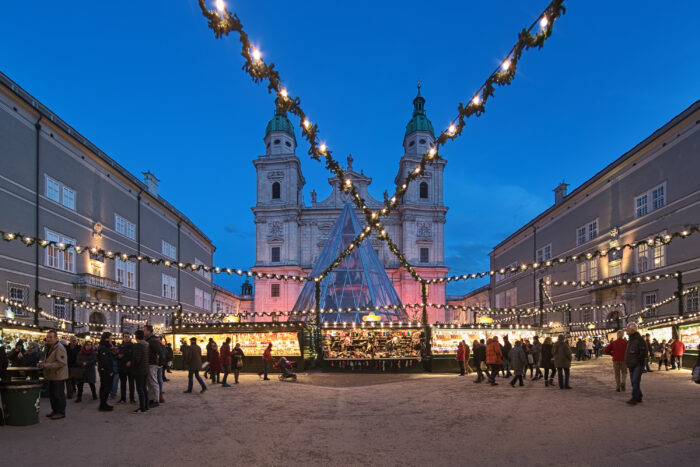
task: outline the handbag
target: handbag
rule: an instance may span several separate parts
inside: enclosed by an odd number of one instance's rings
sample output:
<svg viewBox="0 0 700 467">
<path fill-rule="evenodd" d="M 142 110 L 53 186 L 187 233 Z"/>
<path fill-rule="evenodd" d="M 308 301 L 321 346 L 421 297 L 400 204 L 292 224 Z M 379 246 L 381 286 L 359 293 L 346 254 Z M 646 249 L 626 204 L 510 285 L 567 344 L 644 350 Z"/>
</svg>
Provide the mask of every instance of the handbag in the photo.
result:
<svg viewBox="0 0 700 467">
<path fill-rule="evenodd" d="M 236 367 L 237 369 L 241 369 L 243 367 L 243 363 L 241 358 L 237 358 L 239 359 L 236 359 Z"/>
<path fill-rule="evenodd" d="M 532 365 L 533 363 L 534 365 L 534 360 L 532 354 L 528 354 L 527 358 L 528 362 L 528 364 Z"/>
<path fill-rule="evenodd" d="M 692 372 L 692 379 L 695 383 L 700 384 L 700 365 L 695 365 Z"/>
<path fill-rule="evenodd" d="M 487 370 L 487 366 L 485 362 L 483 361 L 481 362 L 480 363 L 480 368 L 482 371 L 486 371 Z"/>
</svg>

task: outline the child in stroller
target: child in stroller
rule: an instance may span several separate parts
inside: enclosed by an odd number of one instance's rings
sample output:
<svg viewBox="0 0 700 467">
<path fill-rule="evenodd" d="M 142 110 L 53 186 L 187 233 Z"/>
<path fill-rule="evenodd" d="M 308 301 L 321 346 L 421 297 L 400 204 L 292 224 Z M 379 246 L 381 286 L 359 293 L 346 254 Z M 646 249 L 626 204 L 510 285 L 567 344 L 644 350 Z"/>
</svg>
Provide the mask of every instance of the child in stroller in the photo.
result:
<svg viewBox="0 0 700 467">
<path fill-rule="evenodd" d="M 294 368 L 296 365 L 296 363 L 290 361 L 284 357 L 281 357 L 278 361 L 274 363 L 273 367 L 277 370 L 281 371 L 282 374 L 279 377 L 280 381 L 297 381 L 297 376 L 294 372 Z"/>
</svg>

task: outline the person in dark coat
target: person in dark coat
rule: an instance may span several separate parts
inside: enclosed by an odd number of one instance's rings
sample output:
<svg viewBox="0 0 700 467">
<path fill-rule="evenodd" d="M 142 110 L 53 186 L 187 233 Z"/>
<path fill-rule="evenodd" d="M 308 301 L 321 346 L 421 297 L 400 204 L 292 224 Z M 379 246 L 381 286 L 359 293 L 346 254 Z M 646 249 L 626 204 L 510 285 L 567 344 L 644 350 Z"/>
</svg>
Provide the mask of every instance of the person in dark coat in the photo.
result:
<svg viewBox="0 0 700 467">
<path fill-rule="evenodd" d="M 42 351 L 41 351 L 37 342 L 29 342 L 28 346 L 23 358 L 22 366 L 31 367 L 35 367 L 43 357 Z"/>
<path fill-rule="evenodd" d="M 519 386 L 524 386 L 523 377 L 528 366 L 528 362 L 526 354 L 523 349 L 521 341 L 516 341 L 509 354 L 510 366 L 513 372 L 514 376 L 510 383 L 510 385 L 514 388 L 516 381 L 519 381 Z"/>
<path fill-rule="evenodd" d="M 477 378 L 473 383 L 479 383 L 485 380 L 481 366 L 481 362 L 485 362 L 486 356 L 486 347 L 477 340 L 473 340 L 473 358 L 476 374 L 477 372 Z"/>
<path fill-rule="evenodd" d="M 191 393 L 193 386 L 193 377 L 197 377 L 196 378 L 202 388 L 200 393 L 204 393 L 207 388 L 199 373 L 202 366 L 201 349 L 197 344 L 196 336 L 189 339 L 191 344 L 188 349 L 187 356 L 186 367 L 188 371 L 188 388 L 184 393 Z"/>
<path fill-rule="evenodd" d="M 158 379 L 159 366 L 164 365 L 165 359 L 165 354 L 160 340 L 153 332 L 153 326 L 149 324 L 144 326 L 144 332 L 145 340 L 149 347 L 149 373 L 147 381 L 149 396 L 149 407 L 158 407 L 160 399 L 160 387 Z"/>
<path fill-rule="evenodd" d="M 576 360 L 581 362 L 584 358 L 585 348 L 586 347 L 585 342 L 581 339 L 579 338 L 576 344 Z"/>
<path fill-rule="evenodd" d="M 5 378 L 6 369 L 7 369 L 9 363 L 6 352 L 5 346 L 0 341 L 0 380 Z"/>
<path fill-rule="evenodd" d="M 558 337 L 557 342 L 553 347 L 554 364 L 558 373 L 559 389 L 572 389 L 569 384 L 571 361 L 572 363 L 572 353 L 571 348 L 564 335 L 561 333 Z"/>
<path fill-rule="evenodd" d="M 144 333 L 142 329 L 135 332 L 135 337 L 137 341 L 132 347 L 131 356 L 131 361 L 126 363 L 133 377 L 139 401 L 139 408 L 133 411 L 136 413 L 142 413 L 148 411 L 148 403 L 147 378 L 149 373 L 148 362 L 148 345 L 144 339 Z"/>
<path fill-rule="evenodd" d="M 110 411 L 114 409 L 107 402 L 112 387 L 114 374 L 114 356 L 112 346 L 112 334 L 106 330 L 102 334 L 100 343 L 98 347 L 97 354 L 98 371 L 100 378 L 100 405 L 98 410 L 103 411 Z"/>
<path fill-rule="evenodd" d="M 502 372 L 504 378 L 513 376 L 512 375 L 508 358 L 511 348 L 512 350 L 512 345 L 509 341 L 507 334 L 502 337 L 504 342 L 501 350 L 502 352 Z"/>
<path fill-rule="evenodd" d="M 23 366 L 23 359 L 25 352 L 24 341 L 20 339 L 17 342 L 14 348 L 10 353 L 8 357 L 10 366 L 20 367 Z"/>
<path fill-rule="evenodd" d="M 220 353 L 221 362 L 223 369 L 224 373 L 222 381 L 222 387 L 231 387 L 227 382 L 227 377 L 231 370 L 231 351 L 230 346 L 231 338 L 227 337 L 224 344 L 222 345 Z"/>
<path fill-rule="evenodd" d="M 187 352 L 189 347 L 187 344 L 185 339 L 184 338 L 181 340 L 180 351 L 182 356 L 181 363 L 181 370 L 187 371 L 187 366 L 186 362 L 188 357 Z"/>
<path fill-rule="evenodd" d="M 532 380 L 537 380 L 543 377 L 541 369 L 541 359 L 542 345 L 539 340 L 538 336 L 534 336 L 533 342 L 531 346 L 531 353 L 533 361 L 533 365 L 535 370 L 535 374 Z"/>
<path fill-rule="evenodd" d="M 214 342 L 211 347 L 208 358 L 209 364 L 209 369 L 211 377 L 212 383 L 216 384 L 220 382 L 220 374 L 222 367 L 220 355 L 218 348 L 218 345 Z"/>
<path fill-rule="evenodd" d="M 551 337 L 546 337 L 542 345 L 541 349 L 540 360 L 540 364 L 544 371 L 545 386 L 548 387 L 554 385 L 553 379 L 555 374 L 555 369 L 553 362 L 553 346 Z"/>
<path fill-rule="evenodd" d="M 647 349 L 646 356 L 644 364 L 644 368 L 643 372 L 652 372 L 652 370 L 650 366 L 650 359 L 653 354 L 653 350 L 651 341 L 650 340 L 650 334 L 647 333 L 644 337 L 644 340 L 646 348 Z"/>
<path fill-rule="evenodd" d="M 130 333 L 126 332 L 122 334 L 122 342 L 118 345 L 117 364 L 121 390 L 121 397 L 118 403 L 126 403 L 126 394 L 127 384 L 128 382 L 129 394 L 129 402 L 135 402 L 134 393 L 135 386 L 132 372 L 130 370 L 130 365 L 126 364 L 132 360 L 133 345 Z"/>
<path fill-rule="evenodd" d="M 465 374 L 465 350 L 464 346 L 462 342 L 459 342 L 456 355 L 456 359 L 458 363 L 460 370 L 460 376 L 464 376 Z"/>
<path fill-rule="evenodd" d="M 245 356 L 240 346 L 240 343 L 236 343 L 231 355 L 232 361 L 233 370 L 235 379 L 235 384 L 239 384 L 239 376 L 240 372 L 243 367 L 243 359 Z"/>
<path fill-rule="evenodd" d="M 170 343 L 166 343 L 165 353 L 166 355 L 166 364 L 165 369 L 167 373 L 172 373 L 172 371 L 174 355 L 172 347 Z M 165 378 L 164 377 L 164 381 L 169 381 L 169 379 Z"/>
<path fill-rule="evenodd" d="M 75 336 L 71 336 L 68 345 L 65 347 L 67 355 L 68 363 L 69 377 L 66 381 L 66 392 L 67 398 L 72 399 L 73 395 L 77 392 L 77 388 L 78 382 L 83 371 L 77 363 L 77 357 L 81 349 L 78 340 Z"/>
<path fill-rule="evenodd" d="M 646 343 L 640 334 L 636 323 L 632 322 L 627 324 L 626 331 L 629 337 L 626 348 L 625 357 L 625 363 L 629 371 L 632 390 L 632 398 L 626 402 L 631 405 L 635 405 L 642 402 L 641 380 L 647 355 L 647 347 Z"/>
<path fill-rule="evenodd" d="M 76 358 L 76 364 L 81 370 L 81 376 L 77 382 L 77 397 L 75 402 L 79 404 L 82 400 L 83 388 L 85 383 L 88 383 L 92 393 L 93 400 L 97 400 L 97 394 L 95 385 L 96 379 L 95 369 L 97 360 L 96 353 L 92 341 L 86 341 L 79 352 Z"/>
</svg>

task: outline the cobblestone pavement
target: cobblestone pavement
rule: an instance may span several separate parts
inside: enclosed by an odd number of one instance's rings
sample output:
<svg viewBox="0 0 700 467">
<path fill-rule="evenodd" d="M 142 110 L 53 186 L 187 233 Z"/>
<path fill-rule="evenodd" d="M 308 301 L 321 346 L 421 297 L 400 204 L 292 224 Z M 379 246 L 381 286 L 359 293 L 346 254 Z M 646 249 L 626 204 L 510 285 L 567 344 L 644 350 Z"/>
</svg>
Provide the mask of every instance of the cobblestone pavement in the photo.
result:
<svg viewBox="0 0 700 467">
<path fill-rule="evenodd" d="M 611 361 L 606 356 L 597 361 L 573 364 L 570 391 L 546 388 L 541 381 L 526 381 L 525 387 L 511 388 L 503 378 L 496 387 L 473 383 L 473 377 L 439 374 L 300 374 L 298 383 L 259 380 L 256 376 L 242 376 L 241 384 L 226 388 L 212 385 L 206 393 L 182 394 L 186 386 L 186 374 L 176 371 L 165 387 L 166 403 L 146 414 L 132 414 L 133 405 L 117 405 L 112 413 L 97 412 L 97 402 L 68 403 L 66 420 L 51 421 L 42 416 L 38 425 L 26 427 L 0 427 L 0 460 L 3 465 L 21 466 L 85 462 L 106 465 L 415 465 L 660 465 L 699 465 L 700 437 L 697 427 L 700 386 L 690 382 L 690 371 L 654 372 L 643 376 L 644 403 L 633 407 L 625 404 L 628 394 L 615 392 Z M 49 410 L 48 399 L 42 399 L 42 415 Z"/>
</svg>

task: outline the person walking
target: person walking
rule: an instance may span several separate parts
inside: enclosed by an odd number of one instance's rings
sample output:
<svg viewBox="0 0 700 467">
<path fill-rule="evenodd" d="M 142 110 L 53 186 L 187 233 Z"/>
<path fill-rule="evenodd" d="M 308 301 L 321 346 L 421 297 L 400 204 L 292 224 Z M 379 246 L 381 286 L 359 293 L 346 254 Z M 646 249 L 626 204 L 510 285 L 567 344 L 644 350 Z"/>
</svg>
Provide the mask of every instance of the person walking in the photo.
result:
<svg viewBox="0 0 700 467">
<path fill-rule="evenodd" d="M 185 393 L 191 393 L 193 386 L 193 377 L 197 377 L 196 378 L 202 388 L 200 393 L 204 393 L 207 388 L 199 373 L 202 366 L 202 358 L 201 349 L 197 344 L 196 336 L 189 339 L 191 344 L 188 348 L 186 366 L 188 373 L 188 387 Z"/>
<path fill-rule="evenodd" d="M 234 348 L 232 352 L 232 359 L 233 371 L 235 379 L 235 384 L 239 384 L 239 378 L 240 372 L 243 367 L 243 359 L 245 356 L 240 346 L 240 343 L 236 343 Z"/>
<path fill-rule="evenodd" d="M 100 397 L 100 404 L 98 408 L 99 411 L 110 411 L 114 409 L 107 402 L 112 387 L 114 374 L 114 356 L 112 346 L 112 334 L 106 330 L 102 335 L 97 351 L 97 357 L 98 371 L 100 378 L 100 387 L 99 391 Z"/>
<path fill-rule="evenodd" d="M 473 371 L 470 365 L 469 366 L 470 354 L 471 350 L 469 346 L 464 339 L 462 341 L 465 351 L 465 367 L 466 375 L 470 375 Z"/>
<path fill-rule="evenodd" d="M 54 420 L 65 418 L 66 405 L 65 388 L 65 382 L 68 378 L 67 354 L 63 345 L 59 343 L 56 331 L 52 330 L 47 332 L 45 341 L 48 348 L 44 362 L 40 362 L 37 366 L 43 369 L 43 378 L 48 381 L 49 387 L 49 396 L 52 411 L 46 416 Z"/>
<path fill-rule="evenodd" d="M 553 346 L 551 337 L 546 337 L 541 347 L 540 362 L 541 365 L 544 370 L 545 387 L 553 387 L 554 385 L 553 381 L 554 375 Z"/>
<path fill-rule="evenodd" d="M 482 345 L 479 341 L 475 339 L 472 346 L 473 348 L 473 358 L 476 374 L 477 372 L 477 378 L 473 383 L 480 383 L 485 379 L 483 374 L 482 363 L 485 365 L 486 353 L 486 347 Z"/>
<path fill-rule="evenodd" d="M 503 336 L 503 346 L 501 350 L 502 356 L 502 366 L 503 378 L 507 378 L 512 376 L 510 368 L 510 363 L 508 359 L 508 356 L 512 348 L 512 344 L 509 341 L 508 335 L 507 334 Z"/>
<path fill-rule="evenodd" d="M 626 328 L 628 339 L 625 356 L 625 363 L 629 371 L 632 390 L 631 399 L 627 401 L 628 404 L 635 405 L 642 402 L 643 395 L 641 389 L 641 382 L 647 351 L 646 343 L 639 333 L 637 324 L 633 322 L 629 322 Z"/>
<path fill-rule="evenodd" d="M 660 371 L 662 363 L 663 363 L 665 367 L 665 371 L 669 371 L 669 366 L 668 362 L 669 358 L 669 346 L 664 338 L 660 344 L 658 350 L 658 355 L 656 354 L 658 361 L 658 370 Z"/>
<path fill-rule="evenodd" d="M 82 397 L 85 382 L 89 385 L 92 395 L 93 400 L 97 400 L 96 381 L 96 371 L 97 357 L 93 342 L 91 341 L 86 341 L 82 347 L 77 357 L 76 361 L 81 370 L 81 376 L 78 383 L 77 390 L 77 396 L 75 400 L 76 404 L 82 402 Z"/>
<path fill-rule="evenodd" d="M 586 349 L 585 353 L 588 360 L 592 359 L 594 348 L 592 340 L 589 338 L 590 339 L 586 339 Z"/>
<path fill-rule="evenodd" d="M 653 351 L 652 344 L 650 340 L 650 334 L 646 333 L 644 337 L 644 341 L 646 348 L 646 356 L 645 358 L 643 372 L 652 372 L 650 365 L 650 360 L 653 355 Z"/>
<path fill-rule="evenodd" d="M 599 338 L 596 336 L 593 341 L 593 346 L 594 350 L 595 358 L 598 359 L 600 355 L 600 351 L 602 344 Z"/>
<path fill-rule="evenodd" d="M 625 364 L 625 358 L 627 342 L 624 338 L 624 331 L 620 330 L 617 333 L 617 338 L 615 339 L 606 346 L 604 350 L 605 353 L 612 356 L 616 385 L 616 392 L 624 392 L 627 375 L 627 368 Z"/>
<path fill-rule="evenodd" d="M 459 376 L 465 376 L 465 367 L 464 363 L 465 359 L 465 349 L 462 341 L 458 345 L 456 359 L 459 366 L 460 370 Z"/>
<path fill-rule="evenodd" d="M 675 369 L 680 370 L 682 366 L 682 358 L 684 354 L 685 347 L 683 343 L 680 339 L 673 339 L 671 346 L 671 356 L 672 368 Z"/>
<path fill-rule="evenodd" d="M 180 369 L 184 371 L 187 371 L 187 367 L 186 363 L 187 359 L 187 354 L 188 348 L 187 341 L 183 338 L 180 342 L 180 350 L 182 358 L 181 360 Z"/>
<path fill-rule="evenodd" d="M 77 385 L 82 375 L 82 368 L 77 363 L 77 357 L 81 349 L 77 339 L 75 336 L 71 336 L 67 347 L 66 348 L 68 369 L 69 371 L 69 377 L 66 381 L 66 391 L 68 399 L 72 399 L 77 392 Z"/>
<path fill-rule="evenodd" d="M 500 345 L 496 337 L 487 340 L 486 351 L 486 363 L 491 371 L 487 374 L 489 382 L 492 386 L 498 385 L 495 380 L 503 363 L 502 354 Z"/>
<path fill-rule="evenodd" d="M 149 372 L 149 349 L 148 345 L 145 341 L 144 331 L 139 329 L 135 333 L 136 343 L 132 345 L 131 360 L 126 363 L 133 378 L 139 402 L 139 407 L 133 413 L 143 413 L 148 411 L 148 399 L 147 380 Z"/>
<path fill-rule="evenodd" d="M 273 360 L 272 353 L 271 355 L 272 349 L 272 343 L 270 342 L 264 352 L 262 356 L 263 364 L 263 370 L 257 374 L 259 375 L 257 376 L 262 377 L 264 373 L 264 380 L 269 380 L 268 375 L 269 366 Z"/>
<path fill-rule="evenodd" d="M 582 361 L 584 357 L 585 345 L 585 344 L 582 339 L 579 338 L 576 344 L 576 360 L 578 361 Z"/>
<path fill-rule="evenodd" d="M 212 347 L 214 343 L 214 339 L 209 337 L 209 341 L 205 349 L 206 351 L 207 362 L 208 364 L 205 369 L 204 374 L 204 378 L 207 379 L 210 377 L 210 369 L 211 355 L 210 357 Z"/>
<path fill-rule="evenodd" d="M 221 349 L 220 356 L 224 374 L 223 375 L 222 383 L 222 387 L 231 387 L 227 382 L 227 378 L 231 370 L 231 351 L 230 346 L 231 338 L 227 337 L 224 344 L 222 344 Z"/>
<path fill-rule="evenodd" d="M 134 378 L 129 363 L 132 359 L 133 345 L 130 333 L 126 332 L 122 334 L 122 342 L 118 345 L 117 361 L 117 365 L 121 391 L 120 390 L 121 396 L 118 403 L 126 403 L 127 383 L 129 390 L 129 402 L 134 403 L 135 399 L 134 391 L 135 387 Z"/>
<path fill-rule="evenodd" d="M 554 364 L 558 373 L 558 381 L 560 389 L 572 389 L 569 384 L 570 374 L 570 368 L 572 360 L 572 352 L 570 347 L 563 334 L 558 335 L 557 343 L 553 347 Z"/>
<path fill-rule="evenodd" d="M 172 373 L 174 354 L 172 347 L 170 343 L 166 343 L 165 350 L 166 359 L 166 363 L 164 369 L 164 373 Z M 163 380 L 166 382 L 170 381 L 164 374 Z"/>
<path fill-rule="evenodd" d="M 160 363 L 166 359 L 159 339 L 153 333 L 153 326 L 149 324 L 144 326 L 144 332 L 145 340 L 149 348 L 149 361 L 148 365 L 149 369 L 149 373 L 147 381 L 148 385 L 149 401 L 149 408 L 159 406 L 160 394 L 158 379 L 158 367 Z"/>
<path fill-rule="evenodd" d="M 526 371 L 528 364 L 528 360 L 522 345 L 522 341 L 515 341 L 515 344 L 512 348 L 509 355 L 509 360 L 514 376 L 510 383 L 511 387 L 515 387 L 516 381 L 519 381 L 519 386 L 524 386 L 523 377 Z"/>
<path fill-rule="evenodd" d="M 218 345 L 214 342 L 211 347 L 209 354 L 209 367 L 212 384 L 218 384 L 220 381 L 220 374 L 222 367 L 220 355 L 218 348 Z"/>
<path fill-rule="evenodd" d="M 535 335 L 531 347 L 530 351 L 532 356 L 533 361 L 533 365 L 535 369 L 535 376 L 531 379 L 536 380 L 540 379 L 543 377 L 541 369 L 541 359 L 542 345 L 539 340 L 538 336 Z"/>
</svg>

